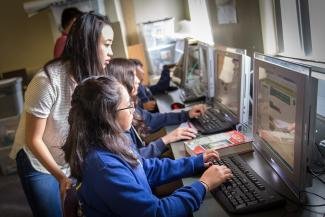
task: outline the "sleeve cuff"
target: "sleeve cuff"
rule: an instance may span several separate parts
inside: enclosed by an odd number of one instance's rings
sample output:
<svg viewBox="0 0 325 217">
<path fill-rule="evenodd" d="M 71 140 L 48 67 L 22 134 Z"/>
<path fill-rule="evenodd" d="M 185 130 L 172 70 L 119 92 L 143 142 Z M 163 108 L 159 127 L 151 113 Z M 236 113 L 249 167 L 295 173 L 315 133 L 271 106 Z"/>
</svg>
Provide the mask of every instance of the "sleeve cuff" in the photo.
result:
<svg viewBox="0 0 325 217">
<path fill-rule="evenodd" d="M 203 154 L 201 154 L 195 157 L 194 158 L 195 172 L 200 172 L 204 171 L 204 165 Z"/>
<path fill-rule="evenodd" d="M 166 145 L 161 138 L 155 141 L 157 149 L 160 149 L 158 150 L 163 151 L 167 148 Z"/>
<path fill-rule="evenodd" d="M 192 187 L 197 190 L 200 195 L 202 195 L 202 196 L 201 200 L 203 201 L 207 192 L 206 193 L 206 189 L 204 185 L 199 181 L 195 181 L 195 182 L 191 184 L 191 188 Z"/>
<path fill-rule="evenodd" d="M 190 111 L 181 111 L 181 116 L 182 114 L 181 118 L 181 121 L 184 122 L 188 121 L 189 119 L 190 121 L 189 112 Z"/>
</svg>

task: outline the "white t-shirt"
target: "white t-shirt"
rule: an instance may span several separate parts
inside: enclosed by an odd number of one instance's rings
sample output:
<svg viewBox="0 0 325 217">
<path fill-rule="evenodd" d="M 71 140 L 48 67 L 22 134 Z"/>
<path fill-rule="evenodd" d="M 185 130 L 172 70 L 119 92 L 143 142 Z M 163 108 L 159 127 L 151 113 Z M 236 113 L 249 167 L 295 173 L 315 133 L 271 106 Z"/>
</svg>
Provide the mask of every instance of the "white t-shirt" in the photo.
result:
<svg viewBox="0 0 325 217">
<path fill-rule="evenodd" d="M 14 144 L 10 154 L 11 158 L 15 159 L 18 152 L 23 148 L 25 151 L 33 167 L 38 171 L 46 173 L 49 173 L 28 148 L 26 145 L 25 130 L 26 112 L 38 118 L 47 118 L 46 124 L 43 137 L 43 140 L 57 164 L 61 167 L 62 171 L 68 175 L 69 171 L 68 166 L 64 159 L 64 153 L 62 148 L 69 129 L 68 120 L 68 116 L 71 105 L 71 96 L 77 84 L 70 77 L 67 71 L 69 68 L 69 64 L 56 63 L 56 64 L 50 66 L 49 69 L 50 80 L 43 69 L 34 76 L 27 89 L 25 95 L 24 109 L 16 133 Z"/>
</svg>

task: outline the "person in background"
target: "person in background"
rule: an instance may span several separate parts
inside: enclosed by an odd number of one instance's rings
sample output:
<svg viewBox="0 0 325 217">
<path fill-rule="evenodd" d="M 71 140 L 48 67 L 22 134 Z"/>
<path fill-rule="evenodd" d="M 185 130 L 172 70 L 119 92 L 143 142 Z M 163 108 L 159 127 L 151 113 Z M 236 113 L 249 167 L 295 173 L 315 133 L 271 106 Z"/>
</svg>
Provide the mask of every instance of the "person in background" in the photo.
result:
<svg viewBox="0 0 325 217">
<path fill-rule="evenodd" d="M 217 151 L 209 151 L 201 155 L 176 160 L 151 158 L 152 159 L 143 159 L 132 148 L 130 143 L 125 137 L 124 132 L 130 130 L 132 123 L 134 108 L 133 102 L 124 86 L 110 76 L 106 77 L 88 79 L 77 86 L 72 97 L 72 106 L 68 117 L 70 128 L 64 147 L 65 157 L 71 168 L 71 174 L 80 184 L 77 191 L 85 216 L 98 217 L 122 216 L 129 217 L 168 217 L 172 216 L 185 217 L 190 215 L 199 208 L 207 192 L 215 188 L 233 176 L 230 169 L 225 166 L 214 165 L 210 162 L 219 158 Z M 199 179 L 190 185 L 179 188 L 167 197 L 158 198 L 152 192 L 153 187 L 181 178 L 191 176 L 200 172 L 204 172 Z"/>
<path fill-rule="evenodd" d="M 141 61 L 137 59 L 130 59 L 135 65 L 136 63 L 136 74 L 137 76 L 140 81 L 140 83 L 138 91 L 139 105 L 144 109 L 153 112 L 157 112 L 158 110 L 155 99 L 154 99 L 153 95 L 156 94 L 163 93 L 166 91 L 170 90 L 170 69 L 174 67 L 176 65 L 164 65 L 162 71 L 161 76 L 157 84 L 153 85 L 147 87 L 143 85 L 144 76 L 144 72 L 143 65 Z"/>
<path fill-rule="evenodd" d="M 61 16 L 61 26 L 62 30 L 61 35 L 59 38 L 57 38 L 54 48 L 54 58 L 58 58 L 62 55 L 66 42 L 68 35 L 69 32 L 72 26 L 76 19 L 82 15 L 82 13 L 78 8 L 74 7 L 70 7 L 64 9 Z"/>
<path fill-rule="evenodd" d="M 41 71 L 36 74 L 30 83 L 26 91 L 24 108 L 16 134 L 14 144 L 10 154 L 11 158 L 16 159 L 18 173 L 26 196 L 33 213 L 34 217 L 62 217 L 62 209 L 61 202 L 65 195 L 66 189 L 70 187 L 71 182 L 69 178 L 70 173 L 69 166 L 65 161 L 62 146 L 68 132 L 68 123 L 67 119 L 71 104 L 71 97 L 75 87 L 84 79 L 96 75 L 105 75 L 105 68 L 111 59 L 112 53 L 111 47 L 113 40 L 113 31 L 106 17 L 90 12 L 84 14 L 76 20 L 68 36 L 67 42 L 62 56 L 47 63 Z"/>
<path fill-rule="evenodd" d="M 180 124 L 187 121 L 191 118 L 195 118 L 203 114 L 206 110 L 206 106 L 201 104 L 193 106 L 189 111 L 187 111 L 164 113 L 151 113 L 137 106 L 137 92 L 139 85 L 139 80 L 136 75 L 136 66 L 133 62 L 123 58 L 113 58 L 110 62 L 107 68 L 107 74 L 114 76 L 114 77 L 126 87 L 135 105 L 136 111 L 134 114 L 133 125 L 130 130 L 126 132 L 129 137 L 136 146 L 136 148 L 142 157 L 147 158 L 158 157 L 163 153 L 168 150 L 168 144 L 181 140 L 188 140 L 196 137 L 197 131 L 189 125 L 188 127 L 180 127 L 168 133 L 162 137 L 147 144 L 146 144 L 141 140 L 149 133 L 154 132 L 166 126 Z"/>
</svg>

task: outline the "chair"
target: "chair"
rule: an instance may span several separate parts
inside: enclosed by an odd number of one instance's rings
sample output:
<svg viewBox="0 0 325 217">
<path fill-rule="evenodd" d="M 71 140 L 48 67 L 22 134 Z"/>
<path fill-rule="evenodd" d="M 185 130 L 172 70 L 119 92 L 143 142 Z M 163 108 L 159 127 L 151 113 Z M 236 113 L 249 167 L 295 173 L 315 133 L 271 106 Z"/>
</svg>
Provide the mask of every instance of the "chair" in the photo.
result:
<svg viewBox="0 0 325 217">
<path fill-rule="evenodd" d="M 23 91 L 25 91 L 29 82 L 28 80 L 28 76 L 26 70 L 26 69 L 22 68 L 24 69 L 20 69 L 7 72 L 3 72 L 2 75 L 2 79 L 4 79 L 16 77 L 21 77 L 22 79 Z"/>
</svg>

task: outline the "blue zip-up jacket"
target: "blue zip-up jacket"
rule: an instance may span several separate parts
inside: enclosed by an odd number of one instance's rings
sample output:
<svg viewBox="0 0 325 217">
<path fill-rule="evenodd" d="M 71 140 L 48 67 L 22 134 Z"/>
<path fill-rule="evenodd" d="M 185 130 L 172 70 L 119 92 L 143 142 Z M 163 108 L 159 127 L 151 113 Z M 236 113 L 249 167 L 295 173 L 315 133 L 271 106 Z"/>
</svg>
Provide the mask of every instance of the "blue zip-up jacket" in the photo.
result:
<svg viewBox="0 0 325 217">
<path fill-rule="evenodd" d="M 184 122 L 189 119 L 188 113 L 184 111 L 177 113 L 172 112 L 168 113 L 151 113 L 137 106 L 136 112 L 143 118 L 144 122 L 149 129 L 149 132 L 154 132 L 166 126 L 171 125 L 179 124 Z M 126 132 L 127 137 L 130 139 L 135 146 L 136 149 L 142 157 L 147 158 L 157 157 L 167 150 L 166 143 L 165 145 L 161 138 L 151 142 L 149 144 L 145 144 L 139 137 L 135 131 L 135 129 L 131 128 L 130 131 Z"/>
<path fill-rule="evenodd" d="M 162 198 L 158 198 L 153 194 L 151 189 L 162 184 L 170 182 L 181 178 L 191 176 L 204 170 L 203 155 L 175 160 L 166 159 L 160 160 L 156 158 L 148 159 L 140 159 L 137 167 L 133 168 L 119 156 L 108 151 L 96 149 L 89 152 L 84 162 L 82 174 L 83 174 L 82 185 L 78 192 L 78 194 L 83 205 L 84 214 L 89 217 L 112 217 L 110 216 L 127 217 L 185 217 L 198 209 L 204 198 L 205 194 L 205 187 L 198 181 L 188 186 L 181 187 L 169 196 Z"/>
<path fill-rule="evenodd" d="M 143 108 L 143 103 L 145 103 L 151 100 L 153 100 L 153 96 L 150 91 L 151 90 L 147 90 L 146 87 L 141 84 L 139 84 L 137 96 L 138 97 L 140 106 Z"/>
<path fill-rule="evenodd" d="M 167 126 L 180 124 L 189 120 L 189 117 L 188 112 L 184 111 L 178 112 L 158 113 L 152 113 L 145 110 L 138 106 L 137 105 L 136 112 L 143 118 L 144 122 L 149 129 L 149 133 L 155 132 L 163 127 Z"/>
<path fill-rule="evenodd" d="M 154 100 L 153 94 L 157 94 L 165 92 L 170 86 L 170 71 L 168 67 L 166 66 L 165 65 L 162 71 L 161 76 L 157 84 L 146 87 L 141 84 L 139 84 L 138 92 L 137 96 L 139 100 L 139 104 L 143 109 L 143 103 L 145 103 L 151 100 Z"/>
</svg>

